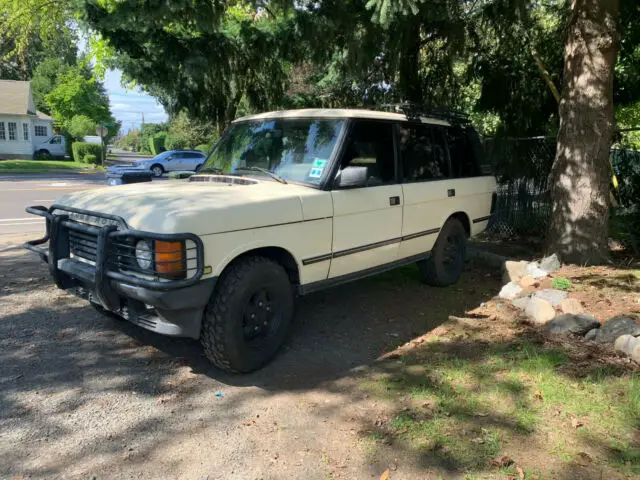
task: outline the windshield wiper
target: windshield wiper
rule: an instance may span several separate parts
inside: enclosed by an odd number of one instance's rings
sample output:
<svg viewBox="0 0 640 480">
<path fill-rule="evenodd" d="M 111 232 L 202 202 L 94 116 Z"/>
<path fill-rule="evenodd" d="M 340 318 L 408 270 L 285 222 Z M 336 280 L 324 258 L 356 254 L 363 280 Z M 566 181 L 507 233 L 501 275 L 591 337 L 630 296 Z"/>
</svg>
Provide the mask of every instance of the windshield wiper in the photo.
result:
<svg viewBox="0 0 640 480">
<path fill-rule="evenodd" d="M 254 166 L 250 166 L 248 167 L 236 167 L 235 169 L 236 171 L 241 170 L 258 171 L 263 173 L 269 176 L 279 182 L 284 184 L 288 184 L 288 182 L 283 178 L 276 174 L 275 173 L 263 168 Z"/>
</svg>

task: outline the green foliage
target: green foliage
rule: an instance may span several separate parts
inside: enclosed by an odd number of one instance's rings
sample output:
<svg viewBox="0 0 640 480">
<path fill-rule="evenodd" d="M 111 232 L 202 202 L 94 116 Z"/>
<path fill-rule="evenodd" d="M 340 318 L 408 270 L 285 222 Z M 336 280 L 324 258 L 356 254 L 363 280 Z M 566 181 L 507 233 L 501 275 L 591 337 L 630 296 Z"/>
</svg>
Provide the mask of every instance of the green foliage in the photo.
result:
<svg viewBox="0 0 640 480">
<path fill-rule="evenodd" d="M 95 165 L 98 165 L 100 162 L 99 157 L 93 154 L 86 154 L 84 158 L 84 163 Z"/>
<path fill-rule="evenodd" d="M 172 135 L 167 135 L 165 143 L 166 150 L 177 150 L 184 149 L 188 147 L 187 140 L 183 137 Z"/>
<path fill-rule="evenodd" d="M 96 129 L 96 123 L 92 119 L 85 115 L 76 115 L 67 123 L 67 129 L 70 135 L 75 139 L 80 141 L 84 137 L 90 135 L 95 135 Z"/>
<path fill-rule="evenodd" d="M 167 132 L 158 132 L 149 138 L 149 147 L 153 156 L 157 155 L 165 150 L 165 141 L 167 136 Z"/>
<path fill-rule="evenodd" d="M 572 283 L 569 279 L 562 277 L 556 277 L 552 279 L 552 288 L 560 290 L 568 290 L 572 287 Z"/>
<path fill-rule="evenodd" d="M 213 123 L 205 121 L 200 121 L 189 117 L 184 111 L 172 118 L 170 124 L 168 131 L 168 136 L 183 138 L 186 146 L 190 148 L 200 144 L 209 143 L 213 138 L 217 138 L 217 133 Z"/>
<path fill-rule="evenodd" d="M 103 86 L 93 78 L 87 79 L 80 67 L 74 67 L 59 76 L 57 84 L 53 91 L 45 96 L 45 100 L 50 107 L 52 114 L 59 124 L 66 129 L 75 115 L 84 115 L 96 122 L 109 122 L 113 120 L 109 107 L 109 101 Z"/>
<path fill-rule="evenodd" d="M 140 151 L 148 153 L 153 153 L 150 142 L 152 137 L 161 132 L 165 132 L 165 135 L 168 127 L 167 123 L 144 123 L 141 127 L 139 136 L 138 147 L 136 151 Z"/>
<path fill-rule="evenodd" d="M 74 161 L 81 163 L 89 163 L 86 157 L 89 155 L 94 155 L 98 160 L 98 164 L 100 160 L 102 152 L 101 150 L 101 146 L 98 144 L 83 142 L 74 142 L 72 145 L 72 149 Z"/>
<path fill-rule="evenodd" d="M 210 145 L 206 144 L 200 144 L 195 147 L 195 150 L 198 150 L 207 153 L 207 154 L 210 153 L 211 149 Z"/>
</svg>

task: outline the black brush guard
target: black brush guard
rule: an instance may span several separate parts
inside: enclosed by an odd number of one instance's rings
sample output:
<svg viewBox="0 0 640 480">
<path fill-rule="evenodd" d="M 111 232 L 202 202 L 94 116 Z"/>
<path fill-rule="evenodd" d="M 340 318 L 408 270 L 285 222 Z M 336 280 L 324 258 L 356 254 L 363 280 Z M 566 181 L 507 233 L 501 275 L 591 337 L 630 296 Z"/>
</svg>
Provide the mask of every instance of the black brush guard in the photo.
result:
<svg viewBox="0 0 640 480">
<path fill-rule="evenodd" d="M 48 208 L 41 206 L 26 207 L 26 212 L 46 218 L 46 233 L 44 237 L 24 244 L 25 248 L 38 254 L 48 265 L 50 273 L 58 287 L 65 290 L 80 286 L 92 290 L 95 297 L 105 309 L 117 312 L 120 308 L 120 296 L 114 287 L 114 282 L 156 291 L 168 291 L 180 289 L 194 285 L 200 280 L 204 270 L 203 245 L 201 239 L 193 234 L 162 234 L 140 231 L 128 228 L 121 217 L 57 205 Z M 110 265 L 109 254 L 112 250 L 111 246 L 115 241 L 125 239 L 140 239 L 185 242 L 190 239 L 195 245 L 195 268 L 186 278 L 173 280 L 153 280 L 121 272 Z M 69 236 L 70 230 L 92 235 L 97 238 L 95 265 L 75 259 L 70 257 Z M 96 218 L 101 218 L 112 223 L 100 227 L 72 221 L 66 213 L 85 215 Z M 63 213 L 53 215 L 56 210 Z M 41 246 L 48 242 L 47 248 Z"/>
</svg>

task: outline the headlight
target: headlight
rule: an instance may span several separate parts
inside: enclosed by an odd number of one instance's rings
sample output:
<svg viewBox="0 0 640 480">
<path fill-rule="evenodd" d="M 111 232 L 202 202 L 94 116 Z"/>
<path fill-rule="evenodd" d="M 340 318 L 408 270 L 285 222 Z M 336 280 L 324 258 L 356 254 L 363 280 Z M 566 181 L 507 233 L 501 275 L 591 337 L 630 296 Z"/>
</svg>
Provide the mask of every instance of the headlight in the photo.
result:
<svg viewBox="0 0 640 480">
<path fill-rule="evenodd" d="M 153 265 L 153 254 L 151 241 L 147 240 L 141 240 L 136 243 L 135 250 L 136 260 L 139 266 L 144 270 L 151 270 Z"/>
</svg>

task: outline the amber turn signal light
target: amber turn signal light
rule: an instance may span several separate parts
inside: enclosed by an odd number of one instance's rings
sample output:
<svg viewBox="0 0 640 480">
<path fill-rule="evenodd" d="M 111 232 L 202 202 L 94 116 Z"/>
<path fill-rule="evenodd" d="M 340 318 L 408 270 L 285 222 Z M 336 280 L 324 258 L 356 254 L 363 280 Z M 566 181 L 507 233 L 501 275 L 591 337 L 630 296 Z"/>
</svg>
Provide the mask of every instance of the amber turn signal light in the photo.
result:
<svg viewBox="0 0 640 480">
<path fill-rule="evenodd" d="M 157 240 L 155 242 L 155 260 L 156 272 L 163 275 L 174 278 L 185 277 L 185 264 L 183 244 L 180 242 L 163 241 Z"/>
</svg>

